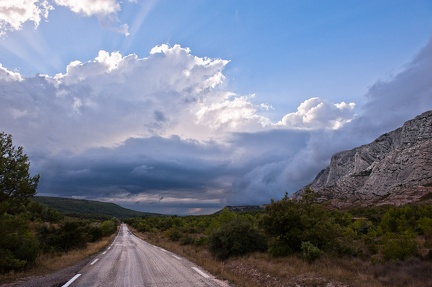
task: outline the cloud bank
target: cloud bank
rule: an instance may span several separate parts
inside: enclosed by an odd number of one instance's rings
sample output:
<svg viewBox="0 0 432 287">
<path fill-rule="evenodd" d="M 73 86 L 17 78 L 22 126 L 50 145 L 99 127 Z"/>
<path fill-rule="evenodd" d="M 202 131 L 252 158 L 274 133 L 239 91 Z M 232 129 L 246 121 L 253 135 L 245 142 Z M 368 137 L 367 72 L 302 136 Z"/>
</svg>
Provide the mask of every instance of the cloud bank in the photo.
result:
<svg viewBox="0 0 432 287">
<path fill-rule="evenodd" d="M 0 119 L 3 131 L 13 134 L 15 142 L 24 147 L 32 162 L 32 171 L 42 175 L 38 193 L 111 201 L 136 209 L 158 212 L 184 214 L 213 212 L 227 204 L 262 204 L 282 197 L 285 192 L 292 193 L 313 179 L 318 171 L 327 165 L 331 155 L 335 152 L 369 142 L 381 134 L 399 126 L 406 120 L 432 107 L 431 82 L 426 78 L 431 68 L 432 44 L 430 43 L 393 79 L 374 83 L 365 97 L 365 104 L 345 103 L 332 103 L 316 97 L 303 101 L 295 112 L 289 112 L 280 120 L 273 122 L 267 117 L 269 104 L 255 102 L 254 95 L 241 95 L 229 90 L 224 73 L 228 60 L 194 56 L 189 48 L 164 45 L 153 47 L 147 57 L 141 58 L 134 54 L 125 55 L 115 52 L 100 51 L 93 60 L 86 62 L 75 61 L 70 63 L 63 74 L 26 77 L 0 66 Z"/>
</svg>

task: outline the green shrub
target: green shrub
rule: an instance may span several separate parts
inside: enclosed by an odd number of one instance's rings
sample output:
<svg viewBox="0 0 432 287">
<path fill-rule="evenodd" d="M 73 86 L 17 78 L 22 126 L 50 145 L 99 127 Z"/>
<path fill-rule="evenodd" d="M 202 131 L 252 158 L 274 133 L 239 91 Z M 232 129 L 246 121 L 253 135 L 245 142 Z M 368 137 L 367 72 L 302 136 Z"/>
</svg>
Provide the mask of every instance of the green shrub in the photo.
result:
<svg viewBox="0 0 432 287">
<path fill-rule="evenodd" d="M 94 224 L 89 226 L 87 231 L 89 235 L 88 238 L 90 242 L 94 242 L 98 241 L 103 237 L 103 233 L 101 227 L 102 226 L 94 225 Z"/>
<path fill-rule="evenodd" d="M 208 242 L 208 237 L 206 236 L 200 236 L 196 238 L 194 242 L 195 245 L 198 246 L 202 246 L 207 244 Z"/>
<path fill-rule="evenodd" d="M 421 233 L 426 236 L 432 237 L 432 218 L 426 217 L 422 217 L 417 221 L 418 227 Z"/>
<path fill-rule="evenodd" d="M 373 225 L 372 222 L 369 221 L 365 219 L 359 219 L 355 221 L 354 222 L 352 225 L 353 230 L 359 235 L 367 234 L 369 230 Z"/>
<path fill-rule="evenodd" d="M 17 258 L 16 257 L 11 250 L 2 248 L 0 248 L 0 273 L 4 273 L 8 272 L 12 270 L 20 270 L 24 268 L 26 266 L 27 262 L 26 260 L 22 260 Z"/>
<path fill-rule="evenodd" d="M 305 258 L 308 262 L 312 262 L 320 257 L 322 252 L 318 247 L 314 246 L 311 242 L 307 241 L 306 242 L 302 242 L 301 247 L 303 258 Z"/>
<path fill-rule="evenodd" d="M 195 242 L 195 241 L 194 237 L 193 237 L 188 234 L 183 234 L 180 239 L 180 241 L 179 239 L 180 245 L 187 245 L 194 244 Z"/>
<path fill-rule="evenodd" d="M 101 232 L 102 236 L 107 236 L 112 234 L 115 233 L 116 229 L 116 225 L 114 221 L 112 220 L 106 220 L 102 222 L 99 227 L 100 227 Z"/>
<path fill-rule="evenodd" d="M 60 250 L 65 251 L 69 251 L 75 249 L 85 248 L 90 238 L 89 234 L 86 231 L 84 227 L 84 223 L 77 220 L 70 220 L 63 222 L 59 230 L 59 233 L 57 239 L 56 245 Z"/>
<path fill-rule="evenodd" d="M 208 225 L 206 229 L 206 234 L 209 234 L 220 227 L 224 224 L 229 222 L 233 220 L 237 217 L 237 214 L 231 211 L 227 208 L 223 208 L 217 216 L 212 218 L 211 222 Z"/>
<path fill-rule="evenodd" d="M 383 239 L 382 254 L 384 259 L 390 261 L 403 260 L 411 256 L 415 256 L 419 254 L 418 252 L 417 243 L 414 236 L 410 234 L 405 234 L 399 235 L 387 233 Z"/>
<path fill-rule="evenodd" d="M 293 250 L 288 245 L 281 242 L 278 242 L 273 244 L 269 247 L 268 252 L 271 256 L 278 257 L 288 256 L 289 255 L 293 253 Z"/>
<path fill-rule="evenodd" d="M 209 235 L 209 249 L 212 255 L 220 259 L 225 259 L 231 256 L 237 256 L 256 251 L 265 251 L 267 248 L 267 240 L 263 233 L 262 233 L 249 222 L 240 218 L 238 218 L 224 224 Z"/>
<path fill-rule="evenodd" d="M 283 246 L 288 246 L 295 252 L 301 252 L 301 245 L 303 241 L 308 241 L 323 250 L 330 251 L 338 251 L 339 246 L 336 239 L 343 235 L 343 230 L 335 221 L 328 210 L 314 202 L 315 195 L 310 190 L 302 200 L 293 200 L 287 197 L 279 201 L 272 203 L 266 207 L 264 215 L 261 217 L 260 224 L 265 231 Z"/>
<path fill-rule="evenodd" d="M 172 241 L 179 241 L 182 236 L 182 235 L 181 231 L 177 228 L 173 227 L 175 228 L 170 228 L 170 229 L 166 231 L 166 236 Z"/>
<path fill-rule="evenodd" d="M 25 215 L 13 215 L 5 214 L 0 216 L 0 273 L 7 272 L 13 270 L 20 270 L 33 264 L 39 252 L 39 245 L 37 240 L 30 231 Z"/>
</svg>

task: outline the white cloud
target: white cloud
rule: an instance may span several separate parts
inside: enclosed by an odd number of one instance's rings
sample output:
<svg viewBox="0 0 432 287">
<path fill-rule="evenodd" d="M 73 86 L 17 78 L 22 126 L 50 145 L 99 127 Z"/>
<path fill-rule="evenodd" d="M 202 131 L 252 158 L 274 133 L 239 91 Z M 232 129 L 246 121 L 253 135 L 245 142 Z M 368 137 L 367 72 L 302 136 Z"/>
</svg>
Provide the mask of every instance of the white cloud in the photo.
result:
<svg viewBox="0 0 432 287">
<path fill-rule="evenodd" d="M 344 102 L 333 104 L 316 97 L 305 101 L 298 107 L 297 112 L 285 115 L 278 124 L 279 125 L 294 129 L 304 129 L 308 130 L 321 129 L 329 129 L 333 130 L 341 128 L 345 124 L 353 119 L 354 115 L 355 104 L 351 103 L 347 104 Z"/>
<path fill-rule="evenodd" d="M 130 138 L 139 138 L 155 136 L 169 137 L 180 136 L 184 139 L 193 139 L 203 142 L 216 139 L 225 145 L 230 133 L 251 133 L 275 129 L 304 130 L 337 129 L 353 119 L 355 104 L 332 104 L 318 98 L 308 99 L 300 105 L 297 112 L 286 115 L 277 125 L 260 112 L 272 110 L 269 105 L 252 103 L 254 95 L 248 96 L 238 95 L 226 89 L 223 71 L 229 60 L 193 56 L 190 49 L 179 46 L 160 45 L 153 48 L 147 58 L 140 58 L 134 54 L 124 56 L 117 52 L 100 51 L 95 59 L 87 62 L 73 61 L 66 67 L 66 73 L 52 77 L 45 75 L 25 78 L 0 66 L 0 77 L 4 93 L 1 99 L 0 116 L 6 130 L 12 130 L 21 137 L 21 142 L 55 152 L 66 150 L 77 152 L 96 147 L 115 147 Z M 234 158 L 245 155 L 240 148 L 231 154 Z M 16 121 L 7 121 L 8 117 L 14 117 Z"/>
<path fill-rule="evenodd" d="M 2 0 L 0 3 L 0 37 L 5 35 L 10 31 L 21 30 L 24 23 L 33 22 L 36 29 L 38 27 L 42 19 L 48 19 L 49 12 L 54 9 L 53 3 L 59 6 L 63 6 L 69 9 L 73 12 L 88 17 L 96 16 L 99 20 L 100 24 L 104 27 L 123 34 L 129 36 L 129 28 L 128 24 L 119 24 L 119 20 L 117 14 L 121 9 L 120 2 L 116 0 Z M 137 3 L 134 1 L 128 1 L 132 3 Z"/>
<path fill-rule="evenodd" d="M 105 16 L 117 13 L 120 9 L 120 4 L 115 0 L 53 0 L 58 5 L 68 7 L 72 11 L 79 14 L 82 14 L 86 16 Z"/>
<path fill-rule="evenodd" d="M 49 11 L 53 9 L 52 4 L 51 6 L 47 0 L 2 0 L 0 4 L 0 36 L 5 35 L 8 31 L 21 30 L 23 24 L 28 21 L 33 23 L 37 28 L 43 18 L 48 18 Z"/>
<path fill-rule="evenodd" d="M 21 134 L 27 134 L 26 142 L 33 142 L 36 137 L 40 145 L 51 149 L 55 145 L 58 150 L 72 150 L 77 151 L 100 146 L 115 146 L 132 137 L 146 137 L 155 135 L 168 137 L 177 134 L 187 138 L 206 140 L 214 136 L 213 129 L 224 132 L 241 130 L 246 124 L 253 125 L 264 120 L 255 114 L 257 109 L 249 102 L 247 97 L 237 96 L 223 89 L 224 80 L 223 69 L 229 62 L 221 59 L 202 58 L 191 55 L 190 50 L 176 45 L 172 47 L 163 45 L 153 48 L 148 58 L 140 58 L 133 54 L 124 56 L 117 52 L 100 51 L 95 59 L 87 62 L 73 61 L 66 67 L 66 73 L 52 77 L 45 75 L 21 79 L 19 73 L 13 73 L 1 67 L 0 74 L 3 81 L 2 86 L 11 95 L 2 99 L 3 104 L 0 108 L 5 121 L 8 116 L 18 117 L 20 122 L 6 124 L 5 128 L 12 126 L 22 129 Z M 214 122 L 216 126 L 209 126 L 209 122 Z M 29 124 L 33 128 L 28 131 Z M 229 100 L 227 94 L 232 96 Z"/>
<path fill-rule="evenodd" d="M 21 81 L 22 79 L 21 75 L 19 73 L 10 71 L 2 66 L 1 62 L 0 65 L 0 81 Z"/>
<path fill-rule="evenodd" d="M 262 127 L 264 127 L 271 124 L 269 119 L 266 118 L 257 114 L 259 108 L 251 103 L 249 97 L 234 97 L 228 97 L 221 101 L 207 105 L 206 103 L 202 104 L 196 115 L 197 115 L 197 122 L 210 128 L 215 130 L 236 131 L 255 131 Z"/>
</svg>

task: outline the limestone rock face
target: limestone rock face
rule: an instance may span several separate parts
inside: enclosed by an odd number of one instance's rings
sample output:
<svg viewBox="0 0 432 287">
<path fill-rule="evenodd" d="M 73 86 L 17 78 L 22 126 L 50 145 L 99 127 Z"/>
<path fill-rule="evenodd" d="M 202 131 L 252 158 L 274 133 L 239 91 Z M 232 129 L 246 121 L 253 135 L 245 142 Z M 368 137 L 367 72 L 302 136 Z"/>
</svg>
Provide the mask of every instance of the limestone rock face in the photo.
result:
<svg viewBox="0 0 432 287">
<path fill-rule="evenodd" d="M 432 203 L 432 111 L 428 111 L 405 123 L 402 127 L 381 136 L 371 143 L 350 150 L 337 153 L 332 158 L 329 166 L 318 174 L 312 183 L 308 186 L 319 194 L 321 200 L 329 200 L 333 206 L 339 207 L 380 205 L 384 204 L 399 205 L 416 202 Z M 294 197 L 299 197 L 304 189 L 294 193 Z"/>
</svg>

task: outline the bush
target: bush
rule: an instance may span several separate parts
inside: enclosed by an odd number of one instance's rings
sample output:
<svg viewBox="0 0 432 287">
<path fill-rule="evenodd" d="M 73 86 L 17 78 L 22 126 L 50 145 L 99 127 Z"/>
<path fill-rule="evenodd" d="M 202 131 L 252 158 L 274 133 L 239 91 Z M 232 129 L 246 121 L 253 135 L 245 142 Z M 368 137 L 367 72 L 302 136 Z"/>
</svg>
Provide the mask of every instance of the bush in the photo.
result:
<svg viewBox="0 0 432 287">
<path fill-rule="evenodd" d="M 195 238 L 188 234 L 183 234 L 180 239 L 179 242 L 180 240 L 180 245 L 188 245 L 196 243 L 195 242 Z"/>
<path fill-rule="evenodd" d="M 194 242 L 195 245 L 198 246 L 202 246 L 208 243 L 208 239 L 207 236 L 200 236 L 196 238 Z"/>
<path fill-rule="evenodd" d="M 88 241 L 91 241 L 95 238 L 92 236 L 98 236 L 100 231 L 96 231 L 96 227 L 94 228 L 88 226 L 87 222 L 69 219 L 61 223 L 60 226 L 43 224 L 39 229 L 39 241 L 41 242 L 43 250 L 46 252 L 54 252 L 58 251 L 65 252 L 72 250 L 86 247 Z"/>
<path fill-rule="evenodd" d="M 293 253 L 293 250 L 286 244 L 281 243 L 281 242 L 274 243 L 276 244 L 271 245 L 268 251 L 270 255 L 276 257 L 280 257 L 287 256 Z"/>
<path fill-rule="evenodd" d="M 115 233 L 116 229 L 116 225 L 114 221 L 112 220 L 106 220 L 102 222 L 99 227 L 100 227 L 101 232 L 102 236 L 107 236 L 112 234 Z"/>
<path fill-rule="evenodd" d="M 313 202 L 314 196 L 313 192 L 309 191 L 302 200 L 293 200 L 287 197 L 279 201 L 273 202 L 265 208 L 265 213 L 261 218 L 260 223 L 263 229 L 278 242 L 279 246 L 287 246 L 295 252 L 300 252 L 303 241 L 308 241 L 323 250 L 328 251 L 338 251 L 339 245 L 336 239 L 343 235 L 343 229 L 335 221 L 328 210 Z"/>
<path fill-rule="evenodd" d="M 179 241 L 182 236 L 182 235 L 181 231 L 177 228 L 173 227 L 175 228 L 171 228 L 168 230 L 166 232 L 167 237 L 172 241 Z"/>
<path fill-rule="evenodd" d="M 68 251 L 74 249 L 79 249 L 87 247 L 87 242 L 89 238 L 88 234 L 86 233 L 84 228 L 81 222 L 74 220 L 66 221 L 62 224 L 60 231 L 58 245 L 64 251 Z"/>
<path fill-rule="evenodd" d="M 102 230 L 100 226 L 93 224 L 86 229 L 88 229 L 87 231 L 89 235 L 88 238 L 90 242 L 95 242 L 100 240 L 103 236 Z"/>
<path fill-rule="evenodd" d="M 16 257 L 11 250 L 0 248 L 0 273 L 4 273 L 13 270 L 20 270 L 24 268 L 26 266 L 27 262 L 26 260 L 22 260 L 17 258 Z"/>
<path fill-rule="evenodd" d="M 308 262 L 312 262 L 320 257 L 322 252 L 321 251 L 318 247 L 314 246 L 313 244 L 308 241 L 304 242 L 302 242 L 301 247 L 302 252 L 303 256 Z"/>
<path fill-rule="evenodd" d="M 231 256 L 236 256 L 243 255 L 250 252 L 257 251 L 265 251 L 267 248 L 266 236 L 256 228 L 248 221 L 238 218 L 224 224 L 209 235 L 209 249 L 212 255 L 220 259 L 225 259 Z"/>
<path fill-rule="evenodd" d="M 401 235 L 391 234 L 387 233 L 384 237 L 383 241 L 382 254 L 384 259 L 390 261 L 403 260 L 409 257 L 418 255 L 417 243 L 414 236 L 409 234 L 405 234 Z"/>
<path fill-rule="evenodd" d="M 37 239 L 33 237 L 32 233 L 31 233 L 25 216 L 21 215 L 13 215 L 5 214 L 0 216 L 0 273 L 1 273 L 13 270 L 20 270 L 34 263 L 35 260 L 39 252 L 39 245 Z"/>
<path fill-rule="evenodd" d="M 365 219 L 361 219 L 354 221 L 354 223 L 352 225 L 353 230 L 359 235 L 367 234 L 370 228 L 374 227 L 373 226 L 372 222 L 369 221 Z"/>
</svg>

